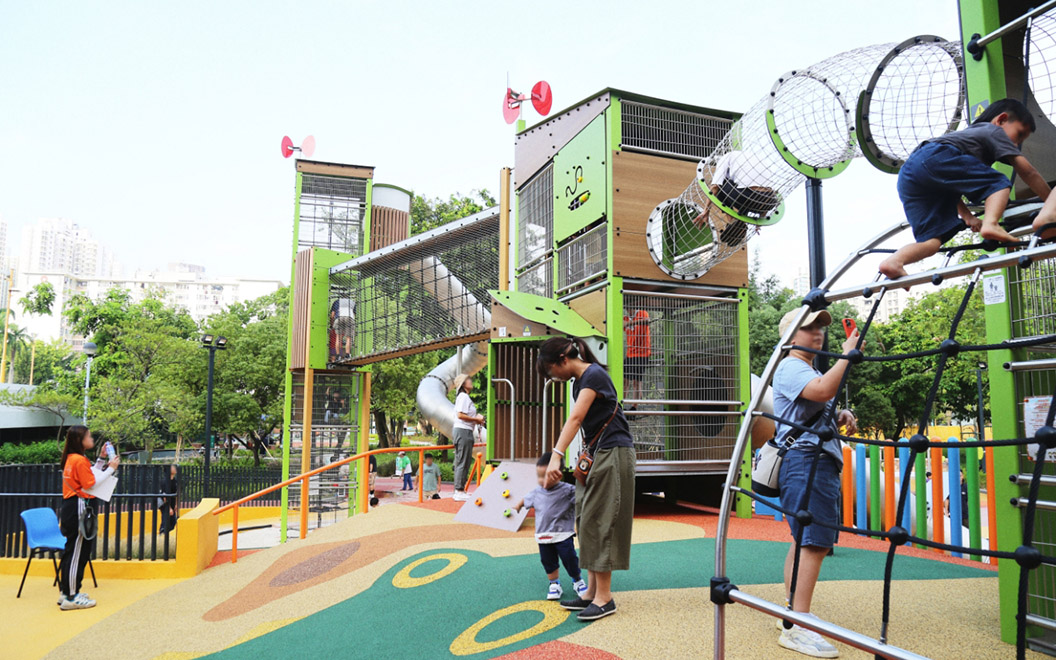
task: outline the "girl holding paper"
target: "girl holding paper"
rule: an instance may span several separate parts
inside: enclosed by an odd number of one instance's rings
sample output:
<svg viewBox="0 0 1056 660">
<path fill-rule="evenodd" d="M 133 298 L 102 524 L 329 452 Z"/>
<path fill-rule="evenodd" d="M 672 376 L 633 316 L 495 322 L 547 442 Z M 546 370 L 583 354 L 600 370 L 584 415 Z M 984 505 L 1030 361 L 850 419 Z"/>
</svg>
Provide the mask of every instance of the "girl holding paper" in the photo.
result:
<svg viewBox="0 0 1056 660">
<path fill-rule="evenodd" d="M 63 499 L 60 516 L 60 529 L 67 539 L 60 566 L 60 587 L 62 594 L 59 604 L 62 610 L 84 609 L 96 606 L 96 602 L 80 591 L 84 570 L 91 553 L 91 543 L 94 538 L 86 539 L 80 522 L 87 515 L 94 517 L 93 496 L 86 491 L 95 485 L 97 479 L 84 452 L 94 447 L 94 441 L 86 426 L 75 425 L 68 429 L 61 463 L 63 474 Z M 108 466 L 102 473 L 104 478 L 112 475 L 120 462 L 116 456 L 109 461 Z"/>
</svg>

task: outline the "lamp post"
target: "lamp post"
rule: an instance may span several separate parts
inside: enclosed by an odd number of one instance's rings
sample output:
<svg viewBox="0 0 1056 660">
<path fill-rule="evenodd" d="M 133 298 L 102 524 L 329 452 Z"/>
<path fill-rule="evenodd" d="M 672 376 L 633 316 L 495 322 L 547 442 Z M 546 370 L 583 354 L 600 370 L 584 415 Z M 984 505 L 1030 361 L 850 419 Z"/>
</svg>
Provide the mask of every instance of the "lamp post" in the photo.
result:
<svg viewBox="0 0 1056 660">
<path fill-rule="evenodd" d="M 82 351 L 87 357 L 84 391 L 84 402 L 82 419 L 85 426 L 87 426 L 88 418 L 89 393 L 90 377 L 90 372 L 93 359 L 97 352 L 97 345 L 92 342 L 85 342 L 82 347 Z"/>
<path fill-rule="evenodd" d="M 978 403 L 978 417 L 977 421 L 978 429 L 978 434 L 977 439 L 981 441 L 985 440 L 984 398 L 983 391 L 982 372 L 987 369 L 987 362 L 979 361 L 977 365 L 976 373 L 977 377 Z"/>
<path fill-rule="evenodd" d="M 201 337 L 202 347 L 209 352 L 208 361 L 207 393 L 206 410 L 206 437 L 204 462 L 205 474 L 203 496 L 208 497 L 210 493 L 210 468 L 212 448 L 212 402 L 214 382 L 214 367 L 216 351 L 226 349 L 227 341 L 225 337 L 206 334 Z"/>
</svg>

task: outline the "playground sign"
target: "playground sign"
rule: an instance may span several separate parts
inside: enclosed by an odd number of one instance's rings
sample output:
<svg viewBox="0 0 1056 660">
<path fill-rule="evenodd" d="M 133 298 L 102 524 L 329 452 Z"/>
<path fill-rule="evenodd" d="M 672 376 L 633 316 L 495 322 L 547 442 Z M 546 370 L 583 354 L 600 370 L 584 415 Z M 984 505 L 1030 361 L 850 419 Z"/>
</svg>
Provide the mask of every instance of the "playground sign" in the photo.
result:
<svg viewBox="0 0 1056 660">
<path fill-rule="evenodd" d="M 1050 406 L 1052 396 L 1036 396 L 1024 398 L 1023 423 L 1026 437 L 1035 436 L 1039 428 L 1045 425 Z M 1027 445 L 1027 453 L 1032 460 L 1036 460 L 1039 443 L 1032 443 Z M 1056 449 L 1051 449 L 1046 452 L 1045 461 L 1051 461 L 1056 460 Z"/>
</svg>

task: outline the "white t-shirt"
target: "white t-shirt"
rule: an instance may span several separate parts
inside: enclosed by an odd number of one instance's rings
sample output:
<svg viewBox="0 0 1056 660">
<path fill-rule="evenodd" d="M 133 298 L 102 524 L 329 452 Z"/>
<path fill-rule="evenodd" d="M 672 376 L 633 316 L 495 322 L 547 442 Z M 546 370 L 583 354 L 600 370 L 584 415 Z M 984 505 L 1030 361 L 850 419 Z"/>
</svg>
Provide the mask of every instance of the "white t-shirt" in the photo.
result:
<svg viewBox="0 0 1056 660">
<path fill-rule="evenodd" d="M 761 166 L 753 166 L 742 151 L 731 151 L 720 158 L 714 169 L 710 185 L 721 186 L 728 178 L 738 187 L 766 187 L 770 185 Z"/>
<path fill-rule="evenodd" d="M 458 412 L 473 417 L 477 415 L 477 410 L 470 396 L 465 391 L 460 391 L 455 400 L 455 408 L 456 414 L 453 427 L 469 430 L 473 430 L 476 424 L 465 421 L 458 416 Z"/>
</svg>

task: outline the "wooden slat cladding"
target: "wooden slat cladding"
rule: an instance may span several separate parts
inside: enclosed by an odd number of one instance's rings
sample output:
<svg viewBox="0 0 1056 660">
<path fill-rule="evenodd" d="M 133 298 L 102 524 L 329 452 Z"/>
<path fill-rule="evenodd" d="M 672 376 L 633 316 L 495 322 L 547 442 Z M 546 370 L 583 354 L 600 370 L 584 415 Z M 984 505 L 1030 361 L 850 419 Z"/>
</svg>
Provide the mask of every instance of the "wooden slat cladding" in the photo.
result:
<svg viewBox="0 0 1056 660">
<path fill-rule="evenodd" d="M 292 353 L 290 369 L 305 369 L 306 347 L 311 326 L 311 303 L 310 299 L 312 271 L 311 249 L 299 252 L 295 259 L 295 272 L 293 318 Z"/>
<path fill-rule="evenodd" d="M 393 244 L 409 238 L 409 213 L 384 206 L 372 206 L 371 215 L 370 250 L 373 251 Z"/>
<path fill-rule="evenodd" d="M 496 354 L 494 378 L 506 378 L 513 382 L 515 391 L 514 450 L 513 459 L 534 461 L 545 451 L 551 450 L 557 439 L 564 419 L 565 394 L 566 388 L 565 383 L 555 383 L 548 388 L 549 400 L 545 435 L 543 424 L 543 387 L 545 380 L 537 371 L 535 367 L 539 352 L 538 345 L 522 342 L 494 343 Z M 508 384 L 502 382 L 494 384 L 496 394 L 495 419 L 489 431 L 496 459 L 510 459 L 510 393 Z"/>
</svg>

